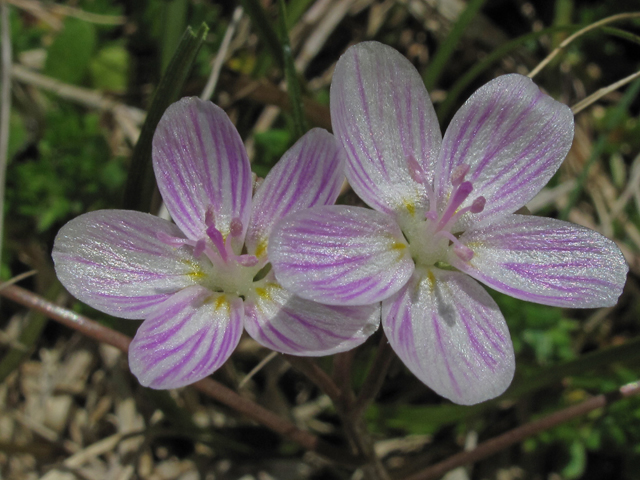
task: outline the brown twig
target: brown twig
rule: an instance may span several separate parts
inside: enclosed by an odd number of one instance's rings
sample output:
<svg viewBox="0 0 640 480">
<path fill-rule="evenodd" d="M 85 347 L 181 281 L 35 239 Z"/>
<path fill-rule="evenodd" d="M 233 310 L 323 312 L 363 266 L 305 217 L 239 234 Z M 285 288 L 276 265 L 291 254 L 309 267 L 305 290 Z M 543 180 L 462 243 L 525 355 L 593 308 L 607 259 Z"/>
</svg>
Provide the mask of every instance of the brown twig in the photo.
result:
<svg viewBox="0 0 640 480">
<path fill-rule="evenodd" d="M 640 12 L 632 12 L 628 13 L 617 14 L 593 23 L 580 30 L 567 38 L 557 47 L 541 62 L 528 74 L 528 78 L 532 78 L 536 75 L 573 41 L 588 32 L 592 30 L 613 22 L 631 19 L 640 17 Z"/>
<path fill-rule="evenodd" d="M 580 403 L 551 414 L 541 419 L 523 425 L 478 445 L 474 450 L 461 452 L 404 479 L 405 480 L 427 480 L 436 479 L 452 469 L 481 460 L 539 433 L 578 417 L 582 416 L 596 409 L 604 407 L 620 399 L 640 394 L 640 382 L 636 381 L 621 387 L 616 391 L 609 394 L 602 394 Z"/>
<path fill-rule="evenodd" d="M 293 424 L 250 400 L 245 398 L 211 378 L 206 378 L 193 385 L 196 389 L 266 427 L 292 440 L 308 450 L 314 451 L 336 462 L 351 466 L 357 466 L 362 463 L 360 459 L 324 442 L 311 433 L 301 430 Z M 127 353 L 131 341 L 130 337 L 104 326 L 86 317 L 59 306 L 23 288 L 12 285 L 0 290 L 0 295 L 27 307 L 40 312 L 62 324 L 100 342 L 111 345 Z"/>
</svg>

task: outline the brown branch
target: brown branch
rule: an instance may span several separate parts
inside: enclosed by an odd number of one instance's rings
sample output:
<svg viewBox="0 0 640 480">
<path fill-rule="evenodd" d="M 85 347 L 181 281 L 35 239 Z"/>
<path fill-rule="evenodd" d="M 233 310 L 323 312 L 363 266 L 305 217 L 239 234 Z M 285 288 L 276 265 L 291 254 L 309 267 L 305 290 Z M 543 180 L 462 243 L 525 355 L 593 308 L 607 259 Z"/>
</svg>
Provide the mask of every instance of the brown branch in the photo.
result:
<svg viewBox="0 0 640 480">
<path fill-rule="evenodd" d="M 357 466 L 362 463 L 360 459 L 326 443 L 314 435 L 298 428 L 293 424 L 250 400 L 245 398 L 211 378 L 206 378 L 193 385 L 196 389 L 253 420 L 301 445 L 305 449 L 317 452 L 336 462 L 351 466 Z M 104 326 L 95 321 L 59 306 L 25 289 L 14 285 L 10 285 L 0 291 L 0 295 L 39 312 L 60 323 L 100 342 L 111 345 L 127 353 L 131 341 L 130 337 Z"/>
<path fill-rule="evenodd" d="M 621 387 L 616 391 L 609 394 L 601 394 L 576 405 L 564 409 L 532 422 L 523 425 L 478 445 L 474 450 L 461 452 L 450 457 L 415 474 L 408 476 L 403 480 L 429 480 L 439 478 L 452 469 L 484 459 L 532 436 L 573 419 L 584 415 L 596 409 L 604 407 L 620 399 L 640 394 L 640 382 L 636 381 Z"/>
</svg>

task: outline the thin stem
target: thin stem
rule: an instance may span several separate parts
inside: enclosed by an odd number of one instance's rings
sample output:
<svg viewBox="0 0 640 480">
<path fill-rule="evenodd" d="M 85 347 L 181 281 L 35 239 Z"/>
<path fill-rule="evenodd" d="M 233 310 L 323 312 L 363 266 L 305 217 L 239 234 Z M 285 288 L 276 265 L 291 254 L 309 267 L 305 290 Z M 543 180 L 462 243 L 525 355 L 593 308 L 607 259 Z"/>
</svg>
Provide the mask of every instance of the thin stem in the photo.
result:
<svg viewBox="0 0 640 480">
<path fill-rule="evenodd" d="M 211 99 L 215 90 L 222 67 L 226 59 L 234 33 L 243 15 L 244 11 L 241 6 L 237 6 L 232 15 L 231 20 L 224 35 L 223 40 L 214 60 L 211 72 L 206 85 L 200 97 L 203 100 L 207 100 Z"/>
<path fill-rule="evenodd" d="M 323 370 L 310 358 L 296 356 L 284 354 L 283 357 L 295 368 L 304 374 L 324 392 L 333 402 L 336 405 L 340 404 L 341 400 L 342 392 L 327 373 Z"/>
<path fill-rule="evenodd" d="M 196 389 L 253 420 L 301 445 L 305 449 L 314 451 L 336 462 L 351 466 L 357 466 L 362 463 L 361 459 L 349 454 L 326 443 L 311 433 L 299 429 L 293 424 L 250 400 L 245 398 L 211 378 L 206 378 L 193 385 Z M 40 312 L 64 325 L 100 342 L 111 345 L 127 353 L 132 338 L 104 326 L 86 317 L 59 306 L 23 288 L 12 285 L 0 290 L 1 295 L 27 307 Z"/>
<path fill-rule="evenodd" d="M 341 393 L 341 402 L 346 409 L 351 409 L 352 402 L 354 401 L 354 395 L 351 386 L 351 374 L 355 349 L 349 351 L 336 354 L 333 359 L 333 378 Z"/>
<path fill-rule="evenodd" d="M 528 423 L 480 444 L 473 450 L 458 453 L 439 463 L 425 469 L 403 480 L 429 480 L 439 478 L 447 472 L 455 468 L 481 460 L 539 433 L 586 414 L 596 409 L 604 407 L 621 399 L 640 394 L 640 382 L 636 381 L 623 386 L 616 391 L 609 394 L 602 394 L 549 415 L 541 419 Z"/>
<path fill-rule="evenodd" d="M 603 87 L 571 107 L 572 113 L 575 115 L 594 103 L 605 95 L 623 86 L 640 77 L 640 71 L 639 71 L 624 78 L 606 87 Z"/>
<path fill-rule="evenodd" d="M 284 64 L 284 70 L 287 86 L 287 92 L 289 96 L 294 125 L 294 132 L 297 139 L 301 137 L 307 132 L 308 128 L 304 114 L 304 107 L 302 99 L 301 91 L 295 66 L 289 38 L 289 34 L 286 21 L 286 8 L 284 0 L 278 0 L 279 11 L 280 40 L 282 48 Z"/>
<path fill-rule="evenodd" d="M 10 125 L 11 91 L 11 82 L 12 52 L 9 15 L 9 8 L 4 2 L 0 4 L 0 33 L 2 42 L 1 53 L 2 72 L 1 77 L 2 82 L 0 96 L 0 260 L 2 252 L 2 241 L 4 234 L 4 212 L 5 180 L 8 156 Z"/>
<path fill-rule="evenodd" d="M 565 48 L 573 41 L 588 32 L 601 26 L 618 21 L 636 18 L 640 17 L 640 12 L 633 12 L 629 13 L 624 13 L 611 16 L 589 25 L 575 33 L 566 39 L 556 48 L 528 74 L 528 78 L 532 78 L 536 75 L 560 53 Z"/>
<path fill-rule="evenodd" d="M 360 416 L 373 400 L 378 393 L 382 386 L 387 373 L 395 357 L 394 352 L 389 343 L 386 336 L 382 333 L 379 346 L 373 364 L 366 377 L 352 410 L 352 415 Z"/>
</svg>

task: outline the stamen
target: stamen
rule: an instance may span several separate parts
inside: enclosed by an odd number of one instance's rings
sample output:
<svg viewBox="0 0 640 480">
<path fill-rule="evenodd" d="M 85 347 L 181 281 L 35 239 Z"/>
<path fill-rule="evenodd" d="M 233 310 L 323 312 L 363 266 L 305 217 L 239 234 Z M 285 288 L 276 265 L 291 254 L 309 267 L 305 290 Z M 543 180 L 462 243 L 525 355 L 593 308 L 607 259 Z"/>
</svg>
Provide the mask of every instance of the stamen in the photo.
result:
<svg viewBox="0 0 640 480">
<path fill-rule="evenodd" d="M 460 244 L 454 246 L 453 250 L 456 255 L 463 260 L 463 261 L 468 262 L 473 258 L 474 254 L 474 252 L 468 247 L 464 245 Z"/>
<path fill-rule="evenodd" d="M 211 240 L 218 251 L 223 260 L 226 262 L 228 258 L 227 250 L 224 239 L 220 231 L 216 229 L 213 225 L 212 225 L 207 228 L 206 232 L 208 236 Z"/>
<path fill-rule="evenodd" d="M 178 247 L 182 245 L 189 244 L 189 240 L 182 238 L 174 237 L 164 232 L 156 232 L 156 238 L 165 244 L 174 247 Z"/>
<path fill-rule="evenodd" d="M 240 219 L 238 218 L 233 218 L 230 224 L 230 235 L 233 237 L 238 237 L 242 235 L 243 229 L 243 225 Z"/>
<path fill-rule="evenodd" d="M 474 256 L 474 252 L 468 247 L 460 242 L 454 235 L 447 231 L 439 231 L 436 235 L 442 236 L 450 240 L 454 244 L 453 249 L 454 253 L 461 259 L 466 262 L 470 261 Z"/>
<path fill-rule="evenodd" d="M 475 199 L 470 208 L 471 213 L 475 213 L 473 214 L 479 213 L 483 211 L 486 204 L 486 198 L 482 196 L 479 196 L 479 197 Z"/>
<path fill-rule="evenodd" d="M 244 255 L 237 256 L 236 259 L 240 265 L 247 267 L 251 267 L 256 266 L 259 262 L 258 258 L 254 255 L 250 255 L 246 254 Z"/>
<path fill-rule="evenodd" d="M 425 187 L 427 195 L 429 202 L 429 211 L 425 215 L 426 219 L 434 221 L 438 220 L 437 205 L 436 197 L 432 187 L 429 183 L 425 183 Z"/>
<path fill-rule="evenodd" d="M 470 168 L 469 165 L 461 164 L 454 168 L 451 177 L 451 182 L 454 187 L 461 185 L 464 179 Z"/>
<path fill-rule="evenodd" d="M 437 226 L 437 230 L 440 230 L 450 223 L 450 221 L 455 212 L 471 193 L 473 189 L 471 182 L 466 181 L 461 183 L 457 189 L 453 194 L 446 209 L 443 213 Z"/>
<path fill-rule="evenodd" d="M 407 163 L 410 176 L 416 182 L 421 184 L 425 184 L 426 177 L 422 168 L 422 167 L 413 155 L 409 155 L 407 159 Z"/>
<path fill-rule="evenodd" d="M 210 227 L 215 225 L 215 213 L 212 205 L 209 205 L 205 213 L 205 226 Z"/>
<path fill-rule="evenodd" d="M 196 258 L 198 257 L 205 251 L 206 247 L 206 243 L 205 239 L 201 239 L 196 242 L 196 243 L 194 247 L 194 255 Z"/>
</svg>

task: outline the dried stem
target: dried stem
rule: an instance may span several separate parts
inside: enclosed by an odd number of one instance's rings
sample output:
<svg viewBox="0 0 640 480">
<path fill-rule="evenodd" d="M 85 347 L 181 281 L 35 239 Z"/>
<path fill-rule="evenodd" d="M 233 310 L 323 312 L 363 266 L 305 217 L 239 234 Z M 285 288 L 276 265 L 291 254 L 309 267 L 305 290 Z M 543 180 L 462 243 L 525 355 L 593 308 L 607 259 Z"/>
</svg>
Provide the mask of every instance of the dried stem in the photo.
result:
<svg viewBox="0 0 640 480">
<path fill-rule="evenodd" d="M 640 77 L 640 71 L 639 71 L 624 78 L 606 87 L 603 87 L 571 107 L 573 115 L 575 115 L 594 103 L 605 95 L 623 86 Z"/>
<path fill-rule="evenodd" d="M 378 350 L 372 366 L 365 380 L 354 405 L 351 412 L 356 416 L 360 416 L 376 396 L 383 384 L 384 380 L 389 368 L 395 357 L 395 355 L 384 333 L 382 333 Z"/>
<path fill-rule="evenodd" d="M 403 480 L 429 480 L 439 478 L 447 472 L 455 468 L 481 460 L 539 433 L 578 417 L 582 416 L 596 409 L 604 407 L 620 399 L 640 394 L 640 382 L 636 381 L 621 387 L 616 391 L 609 394 L 602 394 L 578 404 L 564 409 L 549 415 L 541 419 L 523 425 L 478 445 L 474 450 L 458 453 L 439 463 L 425 469 Z"/>
<path fill-rule="evenodd" d="M 234 11 L 230 22 L 224 35 L 223 40 L 214 60 L 211 72 L 206 85 L 200 97 L 203 100 L 210 100 L 215 90 L 222 67 L 229 53 L 232 38 L 239 23 L 242 18 L 244 11 L 242 7 L 238 6 Z"/>
<path fill-rule="evenodd" d="M 570 36 L 566 39 L 556 48 L 528 74 L 528 78 L 532 78 L 536 75 L 560 53 L 565 48 L 573 41 L 588 32 L 604 25 L 618 21 L 636 18 L 640 17 L 640 12 L 633 12 L 629 13 L 624 13 L 611 16 L 589 25 Z"/>
<path fill-rule="evenodd" d="M 308 450 L 314 451 L 336 462 L 351 466 L 357 466 L 363 463 L 360 459 L 324 442 L 311 433 L 301 430 L 293 424 L 250 400 L 245 398 L 211 378 L 206 378 L 193 385 L 196 389 L 266 427 L 292 440 Z M 59 306 L 23 288 L 12 285 L 0 290 L 1 295 L 27 307 L 40 312 L 64 325 L 98 341 L 111 345 L 127 353 L 132 338 L 102 325 L 88 318 Z"/>
</svg>

